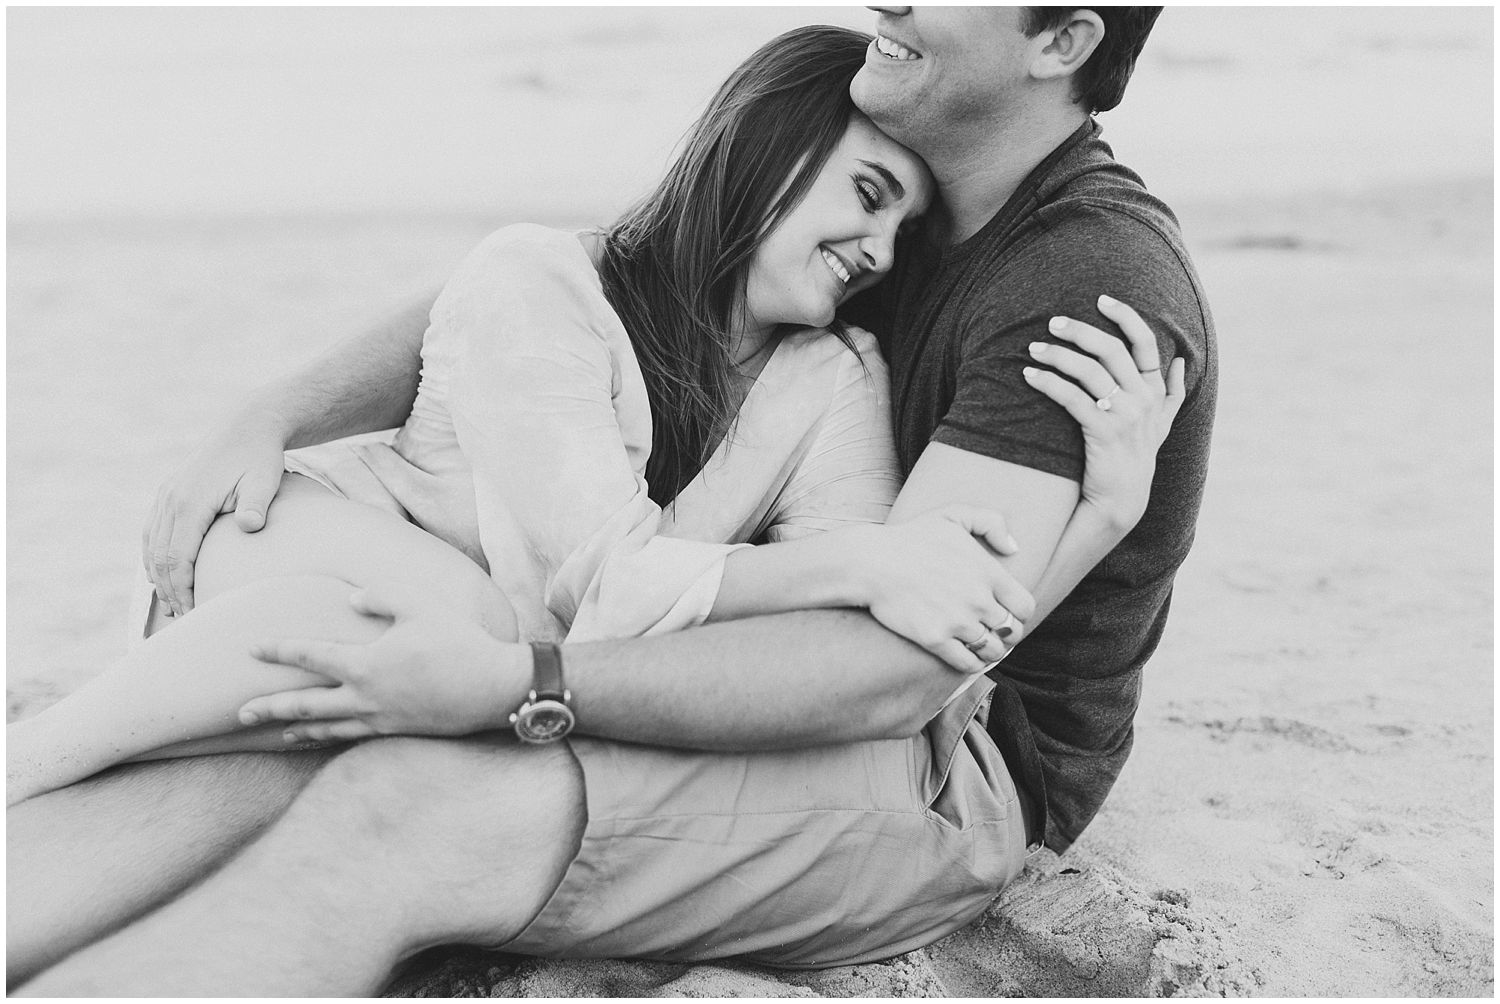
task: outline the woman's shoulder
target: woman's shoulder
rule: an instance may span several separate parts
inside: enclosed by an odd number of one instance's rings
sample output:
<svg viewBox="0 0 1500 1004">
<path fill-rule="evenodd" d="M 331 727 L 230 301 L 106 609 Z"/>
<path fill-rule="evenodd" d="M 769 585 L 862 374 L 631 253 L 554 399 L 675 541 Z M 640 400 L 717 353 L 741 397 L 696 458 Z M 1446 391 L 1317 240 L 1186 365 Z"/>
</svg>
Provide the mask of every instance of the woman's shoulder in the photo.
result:
<svg viewBox="0 0 1500 1004">
<path fill-rule="evenodd" d="M 513 351 L 525 345 L 537 351 L 595 353 L 602 349 L 616 356 L 628 342 L 603 292 L 599 277 L 577 232 L 524 223 L 505 226 L 486 236 L 451 275 L 432 310 L 432 323 L 424 340 L 424 356 L 448 346 L 467 352 Z"/>
<path fill-rule="evenodd" d="M 532 269 L 560 270 L 569 274 L 597 274 L 586 241 L 588 234 L 530 223 L 516 223 L 499 228 L 484 238 L 470 255 L 470 260 L 500 262 Z"/>
<path fill-rule="evenodd" d="M 532 307 L 543 310 L 562 302 L 578 307 L 600 324 L 613 315 L 605 299 L 597 271 L 579 233 L 528 223 L 504 226 L 488 235 L 465 257 L 447 281 L 436 305 L 440 312 L 447 309 L 468 309 L 487 304 L 499 310 Z"/>
<path fill-rule="evenodd" d="M 801 365 L 827 368 L 830 372 L 845 373 L 860 370 L 874 370 L 883 375 L 887 369 L 876 337 L 865 329 L 850 325 L 841 325 L 838 332 L 825 328 L 802 328 L 785 335 L 778 351 L 796 359 Z"/>
</svg>

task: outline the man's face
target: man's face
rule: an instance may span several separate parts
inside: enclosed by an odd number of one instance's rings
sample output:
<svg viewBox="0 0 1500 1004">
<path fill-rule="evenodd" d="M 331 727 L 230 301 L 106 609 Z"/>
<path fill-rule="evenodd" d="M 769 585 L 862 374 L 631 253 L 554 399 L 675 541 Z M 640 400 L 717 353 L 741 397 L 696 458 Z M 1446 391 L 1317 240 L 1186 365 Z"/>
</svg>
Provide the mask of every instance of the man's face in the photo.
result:
<svg viewBox="0 0 1500 1004">
<path fill-rule="evenodd" d="M 877 38 L 868 49 L 865 64 L 853 81 L 850 92 L 856 105 L 881 128 L 922 155 L 925 137 L 941 134 L 977 122 L 990 121 L 1013 106 L 1027 74 L 1032 41 L 1023 31 L 1024 12 L 1016 7 L 878 7 Z"/>
</svg>

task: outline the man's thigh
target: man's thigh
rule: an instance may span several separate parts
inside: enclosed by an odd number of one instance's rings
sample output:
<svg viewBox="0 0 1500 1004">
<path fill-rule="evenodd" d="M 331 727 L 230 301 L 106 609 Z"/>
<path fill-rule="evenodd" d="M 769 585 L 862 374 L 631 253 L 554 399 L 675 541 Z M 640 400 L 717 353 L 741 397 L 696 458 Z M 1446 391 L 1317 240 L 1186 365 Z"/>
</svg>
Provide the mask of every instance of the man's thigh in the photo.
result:
<svg viewBox="0 0 1500 1004">
<path fill-rule="evenodd" d="M 1025 862 L 1024 830 L 1010 777 L 976 715 L 988 698 L 988 685 L 967 693 L 914 739 L 752 754 L 710 754 L 643 747 L 584 738 L 571 743 L 584 775 L 589 820 L 578 854 L 543 912 L 505 950 L 546 956 L 659 958 L 686 961 L 739 956 L 784 967 L 825 967 L 889 957 L 930 943 L 975 918 Z"/>
<path fill-rule="evenodd" d="M 299 753 L 198 757 L 151 764 L 127 765 L 17 805 L 7 812 L 7 915 L 8 979 L 23 977 L 162 904 L 213 870 L 277 818 L 333 752 L 310 751 Z"/>
</svg>

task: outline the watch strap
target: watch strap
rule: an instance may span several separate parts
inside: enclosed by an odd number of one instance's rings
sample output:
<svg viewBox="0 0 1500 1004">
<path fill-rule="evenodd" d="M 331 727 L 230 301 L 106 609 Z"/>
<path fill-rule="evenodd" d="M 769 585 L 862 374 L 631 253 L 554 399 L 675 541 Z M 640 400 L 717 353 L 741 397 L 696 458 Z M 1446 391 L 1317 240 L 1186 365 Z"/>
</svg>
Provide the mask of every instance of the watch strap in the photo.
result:
<svg viewBox="0 0 1500 1004">
<path fill-rule="evenodd" d="M 569 695 L 564 687 L 560 646 L 554 643 L 542 642 L 534 642 L 530 645 L 533 656 L 533 689 L 537 699 L 548 698 L 566 703 Z"/>
</svg>

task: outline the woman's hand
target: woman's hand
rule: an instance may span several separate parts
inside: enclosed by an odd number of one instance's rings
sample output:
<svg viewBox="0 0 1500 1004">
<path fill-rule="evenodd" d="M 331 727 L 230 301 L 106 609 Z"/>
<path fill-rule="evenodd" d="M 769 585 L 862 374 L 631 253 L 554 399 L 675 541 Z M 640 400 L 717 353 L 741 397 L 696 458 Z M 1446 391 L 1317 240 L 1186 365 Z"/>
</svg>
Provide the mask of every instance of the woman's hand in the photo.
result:
<svg viewBox="0 0 1500 1004">
<path fill-rule="evenodd" d="M 181 469 L 161 485 L 143 530 L 143 563 L 160 599 L 175 617 L 193 608 L 194 565 L 209 527 L 221 513 L 234 512 L 236 525 L 245 532 L 256 532 L 264 526 L 268 509 L 280 486 L 284 465 L 284 439 L 272 424 L 256 418 L 232 423 L 205 441 Z"/>
<path fill-rule="evenodd" d="M 1165 379 L 1154 333 L 1133 308 L 1103 295 L 1098 300 L 1099 311 L 1119 326 L 1129 344 L 1093 326 L 1070 318 L 1054 317 L 1049 326 L 1051 333 L 1082 351 L 1040 342 L 1032 343 L 1031 356 L 1057 372 L 1029 367 L 1022 372 L 1029 384 L 1066 409 L 1081 425 L 1085 446 L 1085 470 L 1079 504 L 1098 508 L 1123 537 L 1145 513 L 1155 470 L 1156 455 L 1185 399 L 1183 359 L 1174 358 Z"/>
<path fill-rule="evenodd" d="M 1012 554 L 1018 549 L 999 512 L 967 505 L 948 505 L 904 522 L 867 527 L 868 537 L 848 555 L 858 569 L 860 601 L 882 625 L 935 654 L 955 669 L 969 673 L 983 672 L 1003 658 L 1018 641 L 1034 606 L 1031 594 L 1003 569 L 996 556 Z"/>
<path fill-rule="evenodd" d="M 296 722 L 285 731 L 286 741 L 347 741 L 392 734 L 459 735 L 503 727 L 525 692 L 525 685 L 506 686 L 524 679 L 519 661 L 525 654 L 524 647 L 500 642 L 470 618 L 460 617 L 414 593 L 390 586 L 363 589 L 351 596 L 351 605 L 361 614 L 391 620 L 390 627 L 374 643 L 358 644 L 305 640 L 284 640 L 258 645 L 251 654 L 261 661 L 297 667 L 331 678 L 336 685 L 276 693 L 249 701 L 240 709 L 240 722 L 248 727 L 271 721 Z"/>
</svg>

